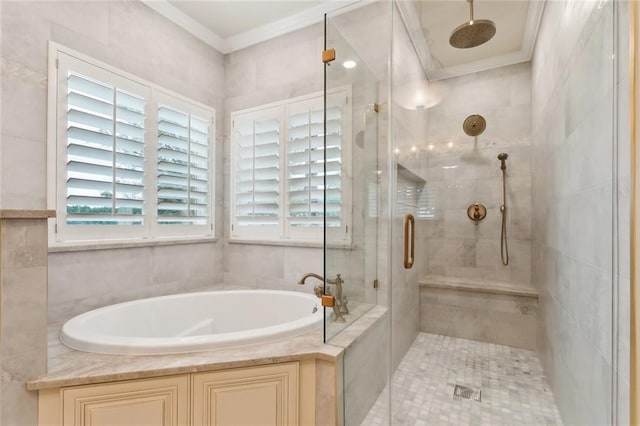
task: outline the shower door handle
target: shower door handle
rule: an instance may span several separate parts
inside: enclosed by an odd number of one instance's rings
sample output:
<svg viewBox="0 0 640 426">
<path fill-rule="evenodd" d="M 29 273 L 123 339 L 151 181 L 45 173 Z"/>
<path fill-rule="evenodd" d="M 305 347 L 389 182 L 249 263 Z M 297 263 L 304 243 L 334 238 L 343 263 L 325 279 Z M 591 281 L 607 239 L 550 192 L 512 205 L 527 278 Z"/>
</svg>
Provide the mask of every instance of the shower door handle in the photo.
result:
<svg viewBox="0 0 640 426">
<path fill-rule="evenodd" d="M 406 214 L 404 218 L 404 269 L 411 269 L 414 263 L 415 247 L 415 217 L 411 214 Z"/>
</svg>

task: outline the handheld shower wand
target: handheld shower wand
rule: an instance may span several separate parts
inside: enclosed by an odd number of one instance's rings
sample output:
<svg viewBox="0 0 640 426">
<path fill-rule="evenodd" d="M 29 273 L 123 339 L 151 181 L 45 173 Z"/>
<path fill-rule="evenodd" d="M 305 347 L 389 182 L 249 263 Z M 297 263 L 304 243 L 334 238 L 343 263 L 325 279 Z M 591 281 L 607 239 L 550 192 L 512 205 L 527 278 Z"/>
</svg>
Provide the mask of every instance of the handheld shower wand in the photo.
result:
<svg viewBox="0 0 640 426">
<path fill-rule="evenodd" d="M 506 201 L 506 160 L 508 157 L 508 153 L 500 153 L 497 157 L 501 162 L 501 166 L 503 181 L 503 203 L 500 207 L 500 211 L 502 215 L 501 243 L 501 259 L 504 266 L 508 265 L 509 261 L 508 247 L 507 240 L 506 217 L 507 212 Z"/>
<path fill-rule="evenodd" d="M 506 153 L 500 153 L 497 158 L 501 161 L 501 170 L 505 171 L 506 169 L 506 159 L 508 158 L 508 154 Z"/>
</svg>

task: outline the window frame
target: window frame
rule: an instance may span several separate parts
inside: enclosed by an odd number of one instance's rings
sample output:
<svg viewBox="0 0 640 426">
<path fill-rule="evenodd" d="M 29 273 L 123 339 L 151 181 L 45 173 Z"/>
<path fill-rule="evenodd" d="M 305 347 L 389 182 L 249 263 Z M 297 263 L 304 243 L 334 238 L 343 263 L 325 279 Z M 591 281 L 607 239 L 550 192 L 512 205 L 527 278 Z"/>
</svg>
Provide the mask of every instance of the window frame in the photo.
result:
<svg viewBox="0 0 640 426">
<path fill-rule="evenodd" d="M 56 217 L 49 219 L 49 247 L 60 247 L 84 245 L 113 247 L 113 243 L 138 243 L 160 241 L 169 241 L 173 239 L 215 240 L 215 194 L 216 112 L 215 108 L 205 105 L 61 45 L 49 41 L 47 125 L 47 208 L 56 211 Z M 136 88 L 132 92 L 145 97 L 143 204 L 142 225 L 77 225 L 67 224 L 67 115 L 65 111 L 68 105 L 66 96 L 59 96 L 67 87 L 67 71 L 74 71 L 108 84 L 116 84 L 119 89 Z M 157 223 L 157 148 L 158 138 L 157 113 L 159 101 L 169 97 L 176 107 L 187 106 L 190 114 L 205 112 L 205 116 L 209 123 L 208 194 L 208 212 L 206 225 L 177 224 L 173 225 L 161 225 Z M 144 93 L 135 92 L 141 89 Z"/>
<path fill-rule="evenodd" d="M 289 109 L 291 105 L 323 101 L 324 92 L 315 92 L 306 95 L 235 111 L 230 114 L 230 194 L 229 223 L 228 229 L 230 242 L 252 242 L 290 245 L 307 244 L 318 245 L 323 243 L 323 227 L 301 227 L 297 229 L 289 226 L 288 155 L 288 125 Z M 259 116 L 267 111 L 279 109 L 277 116 L 279 120 L 279 163 L 280 167 L 279 178 L 279 216 L 278 225 L 272 228 L 248 227 L 242 233 L 242 227 L 237 227 L 236 212 L 236 173 L 235 163 L 237 156 L 237 145 L 234 121 L 241 117 L 247 115 Z M 341 204 L 340 227 L 327 228 L 327 237 L 332 243 L 350 245 L 352 240 L 352 190 L 351 186 L 352 168 L 352 86 L 346 85 L 328 90 L 327 95 L 334 97 L 345 96 L 344 116 L 342 121 L 341 164 Z"/>
</svg>

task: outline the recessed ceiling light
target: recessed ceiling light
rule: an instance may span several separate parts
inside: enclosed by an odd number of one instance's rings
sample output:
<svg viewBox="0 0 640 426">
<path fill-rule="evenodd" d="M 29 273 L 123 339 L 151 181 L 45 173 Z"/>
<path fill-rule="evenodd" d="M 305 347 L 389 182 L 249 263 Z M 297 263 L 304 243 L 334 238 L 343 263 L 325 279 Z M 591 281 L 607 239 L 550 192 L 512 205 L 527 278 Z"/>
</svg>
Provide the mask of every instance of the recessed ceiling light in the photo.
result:
<svg viewBox="0 0 640 426">
<path fill-rule="evenodd" d="M 343 67 L 349 69 L 353 68 L 356 66 L 356 62 L 352 60 L 348 60 L 343 63 Z"/>
</svg>

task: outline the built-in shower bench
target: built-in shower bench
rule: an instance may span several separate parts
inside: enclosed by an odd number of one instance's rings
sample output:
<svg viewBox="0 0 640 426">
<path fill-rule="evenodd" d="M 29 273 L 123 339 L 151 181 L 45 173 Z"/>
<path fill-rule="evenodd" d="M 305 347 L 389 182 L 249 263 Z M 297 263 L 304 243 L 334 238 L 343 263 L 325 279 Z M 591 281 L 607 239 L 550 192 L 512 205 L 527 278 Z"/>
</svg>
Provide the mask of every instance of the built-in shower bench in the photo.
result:
<svg viewBox="0 0 640 426">
<path fill-rule="evenodd" d="M 425 332 L 475 340 L 533 350 L 536 346 L 537 325 L 536 321 L 538 293 L 536 289 L 529 285 L 473 279 L 432 275 L 427 275 L 420 280 L 420 330 Z"/>
</svg>

